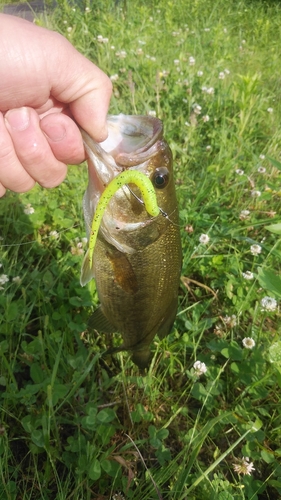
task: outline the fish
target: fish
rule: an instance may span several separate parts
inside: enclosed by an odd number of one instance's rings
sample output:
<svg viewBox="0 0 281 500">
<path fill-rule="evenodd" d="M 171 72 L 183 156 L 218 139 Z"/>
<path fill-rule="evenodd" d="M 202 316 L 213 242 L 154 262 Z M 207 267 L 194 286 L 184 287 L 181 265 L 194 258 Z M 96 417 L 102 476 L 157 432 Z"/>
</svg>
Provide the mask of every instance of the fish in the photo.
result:
<svg viewBox="0 0 281 500">
<path fill-rule="evenodd" d="M 83 207 L 87 238 L 91 237 L 91 226 L 98 202 L 104 190 L 117 175 L 130 168 L 144 174 L 150 179 L 154 187 L 160 212 L 158 216 L 152 217 L 147 212 L 138 187 L 132 183 L 124 185 L 111 197 L 105 209 L 99 230 L 91 262 L 88 249 L 83 261 L 80 280 L 82 287 L 95 278 L 97 292 L 100 305 L 93 314 L 89 323 L 90 327 L 102 333 L 120 333 L 124 342 L 120 346 L 107 352 L 130 351 L 133 363 L 143 370 L 149 367 L 151 359 L 150 346 L 156 334 L 161 339 L 170 333 L 176 317 L 182 261 L 182 255 L 178 207 L 173 172 L 172 152 L 163 135 L 163 124 L 160 119 L 149 116 L 119 114 L 107 117 L 108 137 L 104 142 L 98 144 L 83 129 L 81 132 L 88 162 L 88 184 L 83 200 Z"/>
</svg>

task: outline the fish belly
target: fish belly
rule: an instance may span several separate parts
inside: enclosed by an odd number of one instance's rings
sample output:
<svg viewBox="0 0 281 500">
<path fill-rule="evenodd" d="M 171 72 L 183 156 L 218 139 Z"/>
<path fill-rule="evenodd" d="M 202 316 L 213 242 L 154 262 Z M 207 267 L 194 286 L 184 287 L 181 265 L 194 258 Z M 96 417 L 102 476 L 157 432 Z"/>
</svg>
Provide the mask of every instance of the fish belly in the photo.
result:
<svg viewBox="0 0 281 500">
<path fill-rule="evenodd" d="M 178 229 L 170 223 L 167 229 L 156 241 L 142 249 L 138 250 L 131 254 L 122 253 L 102 239 L 98 239 L 94 254 L 95 279 L 102 312 L 117 332 L 121 333 L 123 338 L 123 348 L 133 352 L 133 360 L 138 366 L 143 367 L 149 363 L 150 353 L 149 347 L 156 333 L 163 337 L 168 334 L 173 324 L 176 313 L 179 281 L 181 266 L 181 247 Z"/>
</svg>

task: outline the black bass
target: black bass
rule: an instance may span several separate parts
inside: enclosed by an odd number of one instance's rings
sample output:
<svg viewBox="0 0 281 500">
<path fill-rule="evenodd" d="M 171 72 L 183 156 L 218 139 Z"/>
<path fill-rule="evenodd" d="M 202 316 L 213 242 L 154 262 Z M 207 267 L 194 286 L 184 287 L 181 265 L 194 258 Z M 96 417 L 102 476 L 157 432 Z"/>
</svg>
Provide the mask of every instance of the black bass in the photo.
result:
<svg viewBox="0 0 281 500">
<path fill-rule="evenodd" d="M 150 345 L 156 333 L 161 339 L 170 332 L 177 312 L 178 292 L 182 259 L 177 204 L 173 174 L 171 150 L 164 139 L 162 122 L 158 119 L 147 116 L 133 116 L 119 115 L 108 117 L 108 139 L 100 144 L 95 143 L 85 131 L 81 131 L 88 158 L 89 182 L 83 201 L 84 215 L 88 240 L 90 236 L 92 220 L 100 197 L 106 186 L 121 172 L 128 169 L 136 170 L 148 176 L 153 183 L 161 213 L 156 217 L 151 217 L 147 212 L 141 198 L 140 190 L 133 184 L 125 185 L 112 196 L 105 210 L 94 250 L 92 266 L 89 265 L 89 255 L 87 251 L 82 267 L 81 278 L 82 287 L 94 277 L 101 306 L 92 316 L 91 326 L 100 332 L 109 333 L 118 332 L 122 334 L 124 344 L 117 350 L 127 350 L 132 352 L 132 361 L 142 369 L 148 366 L 151 358 Z"/>
</svg>

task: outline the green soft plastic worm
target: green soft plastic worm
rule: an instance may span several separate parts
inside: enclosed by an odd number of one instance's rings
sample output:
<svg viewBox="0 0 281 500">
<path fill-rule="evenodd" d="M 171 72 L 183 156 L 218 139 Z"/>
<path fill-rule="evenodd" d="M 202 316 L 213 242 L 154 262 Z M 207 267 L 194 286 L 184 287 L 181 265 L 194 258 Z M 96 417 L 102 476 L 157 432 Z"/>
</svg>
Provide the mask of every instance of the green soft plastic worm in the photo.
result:
<svg viewBox="0 0 281 500">
<path fill-rule="evenodd" d="M 135 170 L 126 170 L 117 175 L 109 184 L 105 189 L 100 198 L 93 219 L 91 229 L 91 233 L 89 241 L 89 260 L 90 268 L 92 268 L 92 261 L 94 249 L 99 229 L 105 209 L 115 192 L 125 185 L 131 183 L 135 184 L 140 189 L 146 210 L 151 216 L 155 217 L 159 215 L 160 209 L 157 204 L 157 200 L 154 187 L 149 178 L 144 174 Z"/>
</svg>

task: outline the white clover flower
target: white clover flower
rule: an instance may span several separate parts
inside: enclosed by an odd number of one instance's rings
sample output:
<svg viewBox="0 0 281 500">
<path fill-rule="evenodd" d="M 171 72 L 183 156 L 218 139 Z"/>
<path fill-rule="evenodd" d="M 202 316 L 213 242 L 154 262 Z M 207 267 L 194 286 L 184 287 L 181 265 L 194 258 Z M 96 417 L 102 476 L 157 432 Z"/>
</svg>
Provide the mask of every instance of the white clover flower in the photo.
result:
<svg viewBox="0 0 281 500">
<path fill-rule="evenodd" d="M 192 66 L 195 64 L 195 58 L 192 56 L 190 56 L 189 59 L 189 65 Z"/>
<path fill-rule="evenodd" d="M 110 80 L 113 82 L 117 81 L 119 79 L 119 75 L 118 74 L 114 74 L 110 76 Z"/>
<path fill-rule="evenodd" d="M 67 25 L 66 24 L 69 22 L 67 20 L 63 20 L 63 24 Z"/>
<path fill-rule="evenodd" d="M 125 497 L 119 492 L 117 493 L 112 496 L 112 500 L 125 500 Z"/>
<path fill-rule="evenodd" d="M 201 236 L 199 238 L 199 242 L 202 244 L 208 244 L 208 243 L 210 240 L 209 236 L 206 234 L 201 234 Z"/>
<path fill-rule="evenodd" d="M 251 244 L 250 250 L 252 254 L 252 255 L 256 256 L 262 252 L 262 248 L 261 246 L 257 244 L 253 244 L 252 246 Z"/>
<path fill-rule="evenodd" d="M 237 169 L 235 170 L 236 174 L 240 175 L 244 175 L 244 171 L 241 169 Z"/>
<path fill-rule="evenodd" d="M 241 211 L 239 216 L 240 220 L 245 220 L 249 219 L 250 211 L 248 210 L 243 210 Z"/>
<path fill-rule="evenodd" d="M 219 324 L 215 326 L 214 330 L 214 334 L 219 337 L 223 337 L 224 334 L 223 325 Z"/>
<path fill-rule="evenodd" d="M 87 13 L 91 11 L 92 10 L 88 7 L 86 7 L 85 9 L 85 13 L 86 11 Z"/>
<path fill-rule="evenodd" d="M 198 78 L 199 77 L 202 77 L 203 75 L 203 71 L 199 70 L 197 73 Z"/>
<path fill-rule="evenodd" d="M 237 319 L 235 315 L 231 315 L 233 316 L 226 316 L 222 318 L 223 322 L 230 328 L 231 328 L 235 327 L 237 323 Z"/>
<path fill-rule="evenodd" d="M 206 151 L 209 151 L 207 152 L 211 151 L 212 148 L 211 145 L 207 145 L 206 147 Z"/>
<path fill-rule="evenodd" d="M 152 117 L 156 117 L 156 111 L 154 110 L 149 110 L 148 113 L 148 115 Z"/>
<path fill-rule="evenodd" d="M 115 46 L 113 45 L 112 44 L 110 48 L 112 49 L 110 50 L 115 50 Z"/>
<path fill-rule="evenodd" d="M 243 457 L 241 461 L 240 459 L 238 464 L 233 464 L 234 471 L 238 473 L 240 476 L 240 474 L 247 475 L 251 475 L 251 472 L 256 469 L 253 466 L 253 462 L 249 462 L 249 458 L 247 457 Z"/>
<path fill-rule="evenodd" d="M 185 124 L 185 126 L 190 127 L 190 123 L 186 121 Z"/>
<path fill-rule="evenodd" d="M 205 363 L 198 360 L 193 365 L 193 367 L 195 371 L 195 375 L 198 376 L 198 377 L 207 372 L 207 367 Z"/>
<path fill-rule="evenodd" d="M 24 212 L 26 215 L 30 215 L 34 213 L 35 211 L 33 207 L 32 207 L 30 203 L 26 205 L 24 211 Z"/>
<path fill-rule="evenodd" d="M 50 232 L 49 235 L 52 239 L 58 239 L 59 237 L 59 233 L 55 230 L 54 230 Z"/>
<path fill-rule="evenodd" d="M 71 251 L 70 249 L 72 255 L 82 255 L 84 252 L 83 248 L 82 248 L 77 245 L 76 247 L 71 247 Z"/>
<path fill-rule="evenodd" d="M 227 69 L 224 69 L 224 71 L 225 75 L 229 75 L 230 73 L 231 72 Z"/>
<path fill-rule="evenodd" d="M 225 78 L 225 73 L 224 72 L 220 72 L 218 78 L 222 80 Z"/>
<path fill-rule="evenodd" d="M 214 88 L 213 87 L 209 87 L 208 89 L 207 87 L 206 93 L 210 95 L 213 95 L 214 93 Z"/>
<path fill-rule="evenodd" d="M 210 119 L 209 115 L 204 115 L 203 117 L 202 115 L 203 122 L 208 122 Z"/>
<path fill-rule="evenodd" d="M 116 57 L 121 58 L 119 59 L 123 59 L 126 58 L 127 54 L 125 50 L 120 50 L 122 51 L 119 51 L 115 53 Z"/>
<path fill-rule="evenodd" d="M 251 196 L 254 197 L 259 197 L 261 196 L 261 192 L 258 190 L 252 190 L 251 192 Z"/>
<path fill-rule="evenodd" d="M 265 159 L 265 155 L 264 154 L 260 154 L 259 157 L 262 161 L 263 160 Z"/>
<path fill-rule="evenodd" d="M 261 299 L 261 303 L 262 311 L 270 311 L 272 312 L 276 310 L 277 308 L 277 303 L 276 299 L 273 298 L 268 296 L 265 296 L 265 297 Z"/>
<path fill-rule="evenodd" d="M 247 349 L 253 349 L 251 348 L 255 347 L 255 343 L 254 339 L 253 339 L 250 337 L 245 337 L 247 338 L 243 338 L 242 343 L 244 348 L 245 347 Z"/>
<path fill-rule="evenodd" d="M 72 32 L 73 28 L 74 27 L 69 27 L 71 26 L 67 27 L 67 32 L 70 33 Z"/>
<path fill-rule="evenodd" d="M 88 238 L 87 237 L 83 237 L 81 240 L 83 246 L 87 244 L 88 242 Z"/>
<path fill-rule="evenodd" d="M 194 113 L 197 115 L 201 114 L 202 107 L 200 105 L 196 104 L 194 104 L 193 109 Z"/>
<path fill-rule="evenodd" d="M 274 108 L 271 107 L 267 108 L 268 113 L 273 113 L 273 109 Z"/>
<path fill-rule="evenodd" d="M 260 173 L 262 174 L 266 173 L 266 168 L 261 166 L 259 166 L 257 170 L 259 174 Z"/>
<path fill-rule="evenodd" d="M 177 67 L 180 63 L 181 62 L 177 59 L 176 60 L 175 58 L 174 63 Z"/>
<path fill-rule="evenodd" d="M 137 48 L 136 52 L 138 56 L 139 55 L 143 55 L 144 53 L 142 48 Z"/>
<path fill-rule="evenodd" d="M 202 92 L 207 93 L 207 87 L 206 86 L 202 86 L 201 88 Z"/>
<path fill-rule="evenodd" d="M 248 280 L 252 280 L 254 278 L 254 274 L 250 271 L 245 271 L 247 272 L 243 272 L 242 275 L 244 279 Z"/>
<path fill-rule="evenodd" d="M 9 277 L 5 274 L 1 274 L 3 275 L 0 275 L 0 285 L 3 285 L 9 281 Z"/>
<path fill-rule="evenodd" d="M 21 283 L 22 279 L 19 277 L 21 276 L 17 276 L 13 278 L 12 281 L 17 284 L 19 285 Z"/>
</svg>

